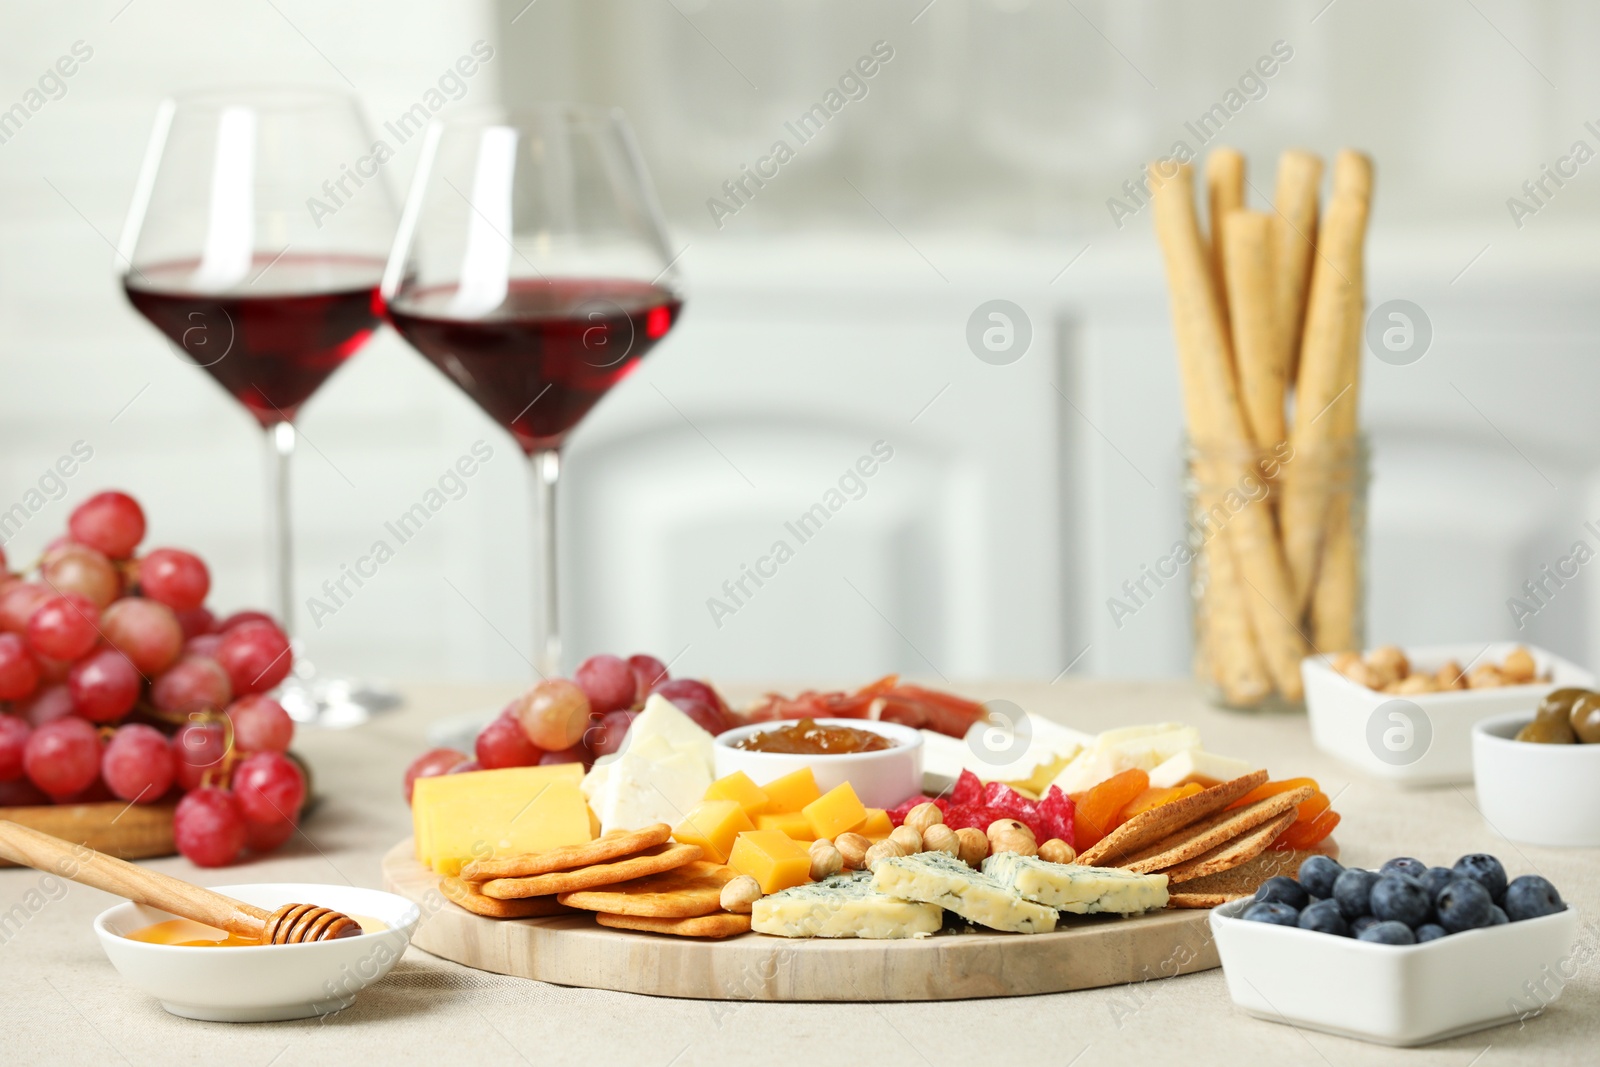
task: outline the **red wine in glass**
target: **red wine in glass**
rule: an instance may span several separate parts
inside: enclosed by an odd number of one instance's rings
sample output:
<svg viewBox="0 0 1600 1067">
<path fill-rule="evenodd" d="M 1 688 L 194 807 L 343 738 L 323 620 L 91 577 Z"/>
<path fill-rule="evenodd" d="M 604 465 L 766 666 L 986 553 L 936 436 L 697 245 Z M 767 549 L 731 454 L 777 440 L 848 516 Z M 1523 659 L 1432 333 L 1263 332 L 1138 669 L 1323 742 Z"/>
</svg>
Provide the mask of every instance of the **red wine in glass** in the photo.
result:
<svg viewBox="0 0 1600 1067">
<path fill-rule="evenodd" d="M 382 305 L 377 292 L 385 261 L 366 257 L 286 254 L 276 259 L 257 255 L 252 283 L 221 293 L 198 292 L 192 285 L 198 262 L 192 259 L 145 266 L 124 276 L 124 288 L 131 303 L 190 359 L 206 371 L 265 426 L 295 419 L 300 406 L 368 339 L 381 321 Z"/>
<path fill-rule="evenodd" d="M 681 310 L 681 299 L 665 288 L 641 280 L 567 279 L 512 279 L 502 302 L 491 311 L 468 318 L 451 314 L 458 288 L 453 284 L 405 292 L 388 305 L 388 317 L 400 334 L 514 436 L 526 454 L 559 447 L 575 425 L 669 331 Z"/>
</svg>

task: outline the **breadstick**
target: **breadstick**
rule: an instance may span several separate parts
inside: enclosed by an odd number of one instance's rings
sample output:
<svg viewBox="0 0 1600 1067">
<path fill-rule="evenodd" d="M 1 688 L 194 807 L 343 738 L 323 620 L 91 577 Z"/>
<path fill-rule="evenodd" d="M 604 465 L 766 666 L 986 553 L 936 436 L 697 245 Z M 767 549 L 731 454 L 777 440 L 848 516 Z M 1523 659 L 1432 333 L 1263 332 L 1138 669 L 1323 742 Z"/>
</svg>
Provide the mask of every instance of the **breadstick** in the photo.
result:
<svg viewBox="0 0 1600 1067">
<path fill-rule="evenodd" d="M 1244 206 L 1245 160 L 1238 150 L 1227 147 L 1218 147 L 1206 158 L 1205 175 L 1207 194 L 1208 218 L 1211 229 L 1210 252 L 1215 290 L 1219 297 L 1223 322 L 1226 328 L 1231 311 L 1226 292 L 1223 240 L 1223 220 L 1231 212 Z"/>
<path fill-rule="evenodd" d="M 1265 452 L 1286 438 L 1284 398 L 1286 389 L 1285 347 L 1277 326 L 1272 239 L 1272 217 L 1266 213 L 1240 209 L 1225 214 L 1215 238 L 1222 246 L 1233 341 L 1245 416 L 1256 448 Z"/>
<path fill-rule="evenodd" d="M 1252 443 L 1246 428 L 1235 379 L 1231 350 L 1195 212 L 1192 173 L 1188 166 L 1153 164 L 1150 169 L 1155 229 L 1163 250 L 1176 334 L 1180 371 L 1191 436 L 1198 449 L 1247 452 Z M 1223 533 L 1239 567 L 1248 614 L 1269 674 L 1286 700 L 1298 701 L 1302 694 L 1298 663 L 1305 653 L 1305 641 L 1294 625 L 1293 594 L 1269 509 L 1247 501 L 1231 517 Z M 1212 485 L 1242 485 L 1253 472 L 1247 461 L 1218 461 L 1215 471 L 1201 471 L 1203 480 L 1222 474 Z"/>
<path fill-rule="evenodd" d="M 1286 380 L 1293 381 L 1297 374 L 1301 333 L 1315 247 L 1314 243 L 1318 218 L 1318 193 L 1323 170 L 1321 157 L 1302 150 L 1289 150 L 1280 157 L 1275 194 L 1273 221 L 1277 278 L 1277 318 L 1287 353 Z"/>
<path fill-rule="evenodd" d="M 1297 618 L 1308 605 L 1322 543 L 1328 508 L 1327 477 L 1316 468 L 1328 461 L 1328 444 L 1339 439 L 1346 427 L 1354 427 L 1357 408 L 1363 277 L 1362 261 L 1371 190 L 1371 163 L 1366 156 L 1345 149 L 1336 160 L 1334 191 L 1320 228 L 1303 336 L 1292 441 L 1294 459 L 1284 467 L 1280 514 L 1284 549 L 1293 585 Z"/>
<path fill-rule="evenodd" d="M 1352 490 L 1336 493 L 1330 504 L 1326 543 L 1311 605 L 1311 622 L 1314 647 L 1321 652 L 1356 650 L 1362 648 L 1362 636 L 1358 631 L 1357 610 L 1361 580 L 1356 540 L 1352 523 Z"/>
<path fill-rule="evenodd" d="M 1206 639 L 1211 650 L 1210 665 L 1213 677 L 1228 704 L 1234 707 L 1253 707 L 1271 693 L 1271 683 L 1261 662 L 1254 637 L 1249 631 L 1247 608 L 1237 566 L 1225 537 L 1213 537 L 1202 550 L 1206 571 L 1206 582 L 1202 592 L 1202 607 Z M 1230 655 L 1217 655 L 1219 648 L 1229 648 Z"/>
</svg>

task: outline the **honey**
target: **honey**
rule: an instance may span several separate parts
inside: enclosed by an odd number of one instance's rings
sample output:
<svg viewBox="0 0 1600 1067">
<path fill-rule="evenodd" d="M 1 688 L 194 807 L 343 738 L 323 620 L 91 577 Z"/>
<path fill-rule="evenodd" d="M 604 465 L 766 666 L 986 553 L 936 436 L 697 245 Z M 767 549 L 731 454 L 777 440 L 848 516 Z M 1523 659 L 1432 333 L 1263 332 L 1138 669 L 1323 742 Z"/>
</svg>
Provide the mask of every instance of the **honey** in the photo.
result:
<svg viewBox="0 0 1600 1067">
<path fill-rule="evenodd" d="M 259 946 L 259 942 L 189 919 L 178 918 L 155 923 L 123 936 L 129 939 L 153 944 L 186 947 L 240 947 Z M 388 928 L 384 922 L 371 917 L 352 915 L 364 934 L 379 932 Z"/>
</svg>

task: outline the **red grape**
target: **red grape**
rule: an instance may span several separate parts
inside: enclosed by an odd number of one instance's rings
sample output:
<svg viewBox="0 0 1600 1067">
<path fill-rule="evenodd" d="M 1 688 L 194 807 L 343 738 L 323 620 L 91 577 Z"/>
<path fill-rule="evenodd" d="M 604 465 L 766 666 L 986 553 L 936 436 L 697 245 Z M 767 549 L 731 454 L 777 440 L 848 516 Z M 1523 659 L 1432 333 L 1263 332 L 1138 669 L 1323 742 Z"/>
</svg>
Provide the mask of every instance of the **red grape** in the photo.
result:
<svg viewBox="0 0 1600 1067">
<path fill-rule="evenodd" d="M 199 787 L 207 772 L 220 768 L 228 750 L 226 736 L 221 722 L 189 722 L 176 731 L 171 742 L 175 758 L 176 780 L 183 790 L 192 790 Z"/>
<path fill-rule="evenodd" d="M 77 592 L 51 597 L 38 607 L 28 622 L 27 638 L 30 649 L 40 656 L 63 660 L 74 660 L 86 654 L 98 641 L 99 608 L 92 601 Z"/>
<path fill-rule="evenodd" d="M 116 799 L 101 777 L 97 774 L 89 786 L 75 793 L 64 796 L 53 797 L 52 802 L 58 805 L 96 804 L 112 802 Z"/>
<path fill-rule="evenodd" d="M 74 705 L 68 686 L 63 683 L 42 688 L 29 700 L 16 708 L 17 712 L 36 728 L 46 723 L 73 713 Z"/>
<path fill-rule="evenodd" d="M 101 745 L 95 727 L 82 718 L 66 716 L 37 727 L 27 740 L 24 750 L 24 767 L 29 778 L 44 792 L 57 799 L 67 798 L 91 786 L 100 775 Z"/>
<path fill-rule="evenodd" d="M 188 714 L 209 710 L 220 710 L 226 707 L 232 696 L 232 690 L 226 673 L 215 660 L 202 656 L 188 655 L 154 680 L 150 693 L 151 701 L 159 710 L 171 713 Z"/>
<path fill-rule="evenodd" d="M 113 649 L 101 649 L 75 664 L 69 673 L 67 682 L 75 713 L 95 723 L 107 723 L 119 719 L 131 711 L 137 702 L 142 686 L 142 679 L 137 669 L 122 653 Z"/>
<path fill-rule="evenodd" d="M 0 781 L 0 807 L 31 806 L 47 805 L 51 802 L 50 798 L 24 777 L 9 781 Z"/>
<path fill-rule="evenodd" d="M 546 752 L 539 758 L 539 765 L 553 765 L 575 763 L 583 764 L 586 768 L 593 764 L 593 756 L 587 748 L 581 744 L 565 750 Z"/>
<path fill-rule="evenodd" d="M 298 767 L 291 759 L 278 752 L 258 752 L 241 761 L 233 771 L 232 789 L 241 811 L 248 822 L 267 824 L 296 821 L 305 797 L 305 781 Z"/>
<path fill-rule="evenodd" d="M 655 686 L 669 678 L 668 669 L 661 661 L 647 654 L 634 654 L 627 661 L 635 676 L 637 685 L 635 703 L 642 703 Z"/>
<path fill-rule="evenodd" d="M 257 610 L 245 610 L 234 613 L 215 625 L 215 633 L 225 633 L 234 628 L 248 622 L 265 622 L 276 626 L 277 622 L 270 614 Z"/>
<path fill-rule="evenodd" d="M 217 867 L 229 865 L 236 860 L 246 843 L 246 824 L 239 805 L 233 795 L 218 788 L 208 787 L 193 790 L 180 799 L 174 814 L 174 835 L 178 850 L 193 863 L 202 867 Z"/>
<path fill-rule="evenodd" d="M 38 582 L 20 582 L 9 585 L 0 596 L 0 630 L 16 634 L 25 634 L 30 617 L 40 605 L 56 595 L 50 587 Z"/>
<path fill-rule="evenodd" d="M 179 549 L 161 548 L 147 553 L 139 562 L 139 583 L 143 595 L 167 605 L 175 611 L 182 612 L 201 607 L 210 588 L 209 572 L 204 562 L 196 555 Z"/>
<path fill-rule="evenodd" d="M 431 777 L 447 773 L 458 764 L 468 760 L 467 755 L 458 750 L 446 748 L 437 748 L 428 751 L 416 758 L 406 769 L 403 779 L 403 789 L 407 804 L 411 803 L 415 781 L 419 778 Z"/>
<path fill-rule="evenodd" d="M 637 679 L 628 662 L 614 655 L 600 654 L 586 659 L 575 671 L 573 680 L 584 692 L 588 698 L 593 714 L 603 714 L 632 707 L 637 694 Z"/>
<path fill-rule="evenodd" d="M 656 686 L 653 692 L 675 702 L 680 698 L 701 701 L 713 708 L 719 708 L 721 704 L 720 698 L 706 683 L 692 679 L 680 678 L 665 681 Z"/>
<path fill-rule="evenodd" d="M 40 670 L 23 639 L 14 633 L 0 633 L 0 700 L 22 700 L 32 695 L 40 683 Z"/>
<path fill-rule="evenodd" d="M 24 775 L 24 749 L 31 730 L 25 721 L 15 716 L 0 714 L 0 782 L 14 781 Z"/>
<path fill-rule="evenodd" d="M 640 712 L 630 711 L 614 711 L 606 714 L 587 730 L 585 736 L 585 744 L 596 757 L 613 754 L 621 749 L 632 722 Z"/>
<path fill-rule="evenodd" d="M 246 845 L 252 852 L 265 853 L 274 851 L 292 838 L 297 829 L 297 821 L 285 821 L 269 824 L 246 820 Z"/>
<path fill-rule="evenodd" d="M 235 748 L 247 752 L 259 752 L 263 751 L 286 752 L 294 735 L 294 722 L 285 709 L 276 700 L 261 694 L 252 694 L 241 698 L 226 709 L 233 726 Z"/>
<path fill-rule="evenodd" d="M 72 540 L 96 549 L 112 559 L 128 559 L 145 534 L 145 518 L 141 507 L 132 497 L 120 492 L 108 491 L 97 494 L 77 507 L 70 516 L 68 527 Z"/>
<path fill-rule="evenodd" d="M 276 624 L 251 620 L 227 630 L 216 654 L 216 660 L 228 674 L 234 693 L 240 695 L 271 690 L 285 678 L 294 663 L 288 640 Z"/>
<path fill-rule="evenodd" d="M 579 743 L 588 727 L 591 718 L 589 701 L 583 690 L 566 679 L 552 678 L 537 683 L 507 708 L 521 725 L 531 743 L 542 751 L 562 750 Z"/>
<path fill-rule="evenodd" d="M 219 633 L 204 633 L 188 639 L 184 644 L 183 656 L 199 656 L 214 659 L 223 639 L 223 635 Z"/>
<path fill-rule="evenodd" d="M 136 723 L 120 726 L 106 747 L 101 760 L 101 775 L 111 792 L 120 799 L 131 802 L 154 803 L 163 797 L 171 786 L 175 775 L 175 758 L 166 736 L 151 726 Z"/>
<path fill-rule="evenodd" d="M 536 765 L 543 752 L 529 740 L 521 725 L 508 709 L 482 729 L 476 740 L 475 747 L 478 762 L 485 769 Z"/>
<path fill-rule="evenodd" d="M 730 727 L 720 711 L 701 700 L 680 697 L 672 703 L 689 718 L 715 737 Z"/>
<path fill-rule="evenodd" d="M 173 664 L 181 653 L 183 642 L 181 627 L 172 609 L 157 601 L 140 597 L 129 597 L 117 601 L 106 609 L 101 620 L 101 631 L 109 644 L 123 652 L 141 672 L 147 675 L 157 674 Z"/>
<path fill-rule="evenodd" d="M 0 546 L 0 574 L 7 572 L 8 566 L 7 557 L 2 546 Z"/>
<path fill-rule="evenodd" d="M 177 611 L 177 616 L 186 641 L 212 633 L 216 624 L 215 616 L 208 608 L 201 606 L 190 609 Z"/>
<path fill-rule="evenodd" d="M 120 595 L 122 587 L 121 578 L 115 567 L 105 555 L 86 545 L 65 543 L 46 552 L 41 565 L 41 576 L 45 584 L 59 593 L 76 592 L 88 597 L 100 608 L 104 608 Z"/>
</svg>

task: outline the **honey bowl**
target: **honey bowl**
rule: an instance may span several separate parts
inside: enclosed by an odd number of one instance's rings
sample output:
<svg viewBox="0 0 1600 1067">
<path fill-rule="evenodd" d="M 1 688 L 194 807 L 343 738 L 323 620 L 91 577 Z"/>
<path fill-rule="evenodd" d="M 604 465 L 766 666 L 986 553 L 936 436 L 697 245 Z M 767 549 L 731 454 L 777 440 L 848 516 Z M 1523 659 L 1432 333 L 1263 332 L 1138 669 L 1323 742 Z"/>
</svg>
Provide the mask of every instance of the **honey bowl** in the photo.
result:
<svg viewBox="0 0 1600 1067">
<path fill-rule="evenodd" d="M 359 918 L 365 931 L 359 936 L 301 944 L 197 946 L 191 943 L 158 943 L 204 936 L 205 928 L 165 926 L 176 918 L 169 913 L 127 901 L 98 915 L 93 926 L 111 963 L 128 982 L 157 998 L 168 1013 L 187 1018 L 209 1021 L 257 1022 L 325 1016 L 351 1006 L 358 992 L 384 976 L 403 955 L 422 914 L 417 906 L 401 897 L 381 891 L 336 885 L 273 883 L 214 887 L 219 892 L 269 911 L 290 902 L 311 902 Z M 177 938 L 160 936 L 175 931 Z M 134 939 L 136 934 L 156 940 Z"/>
<path fill-rule="evenodd" d="M 824 792 L 848 781 L 863 804 L 869 807 L 889 808 L 922 790 L 923 732 L 907 726 L 875 720 L 836 718 L 814 719 L 817 727 L 867 731 L 887 739 L 890 746 L 873 750 L 827 754 L 763 751 L 738 747 L 750 737 L 795 725 L 788 721 L 762 722 L 739 727 L 717 735 L 713 747 L 715 774 L 718 779 L 742 770 L 759 786 L 806 767 L 812 769 L 818 788 Z"/>
</svg>

